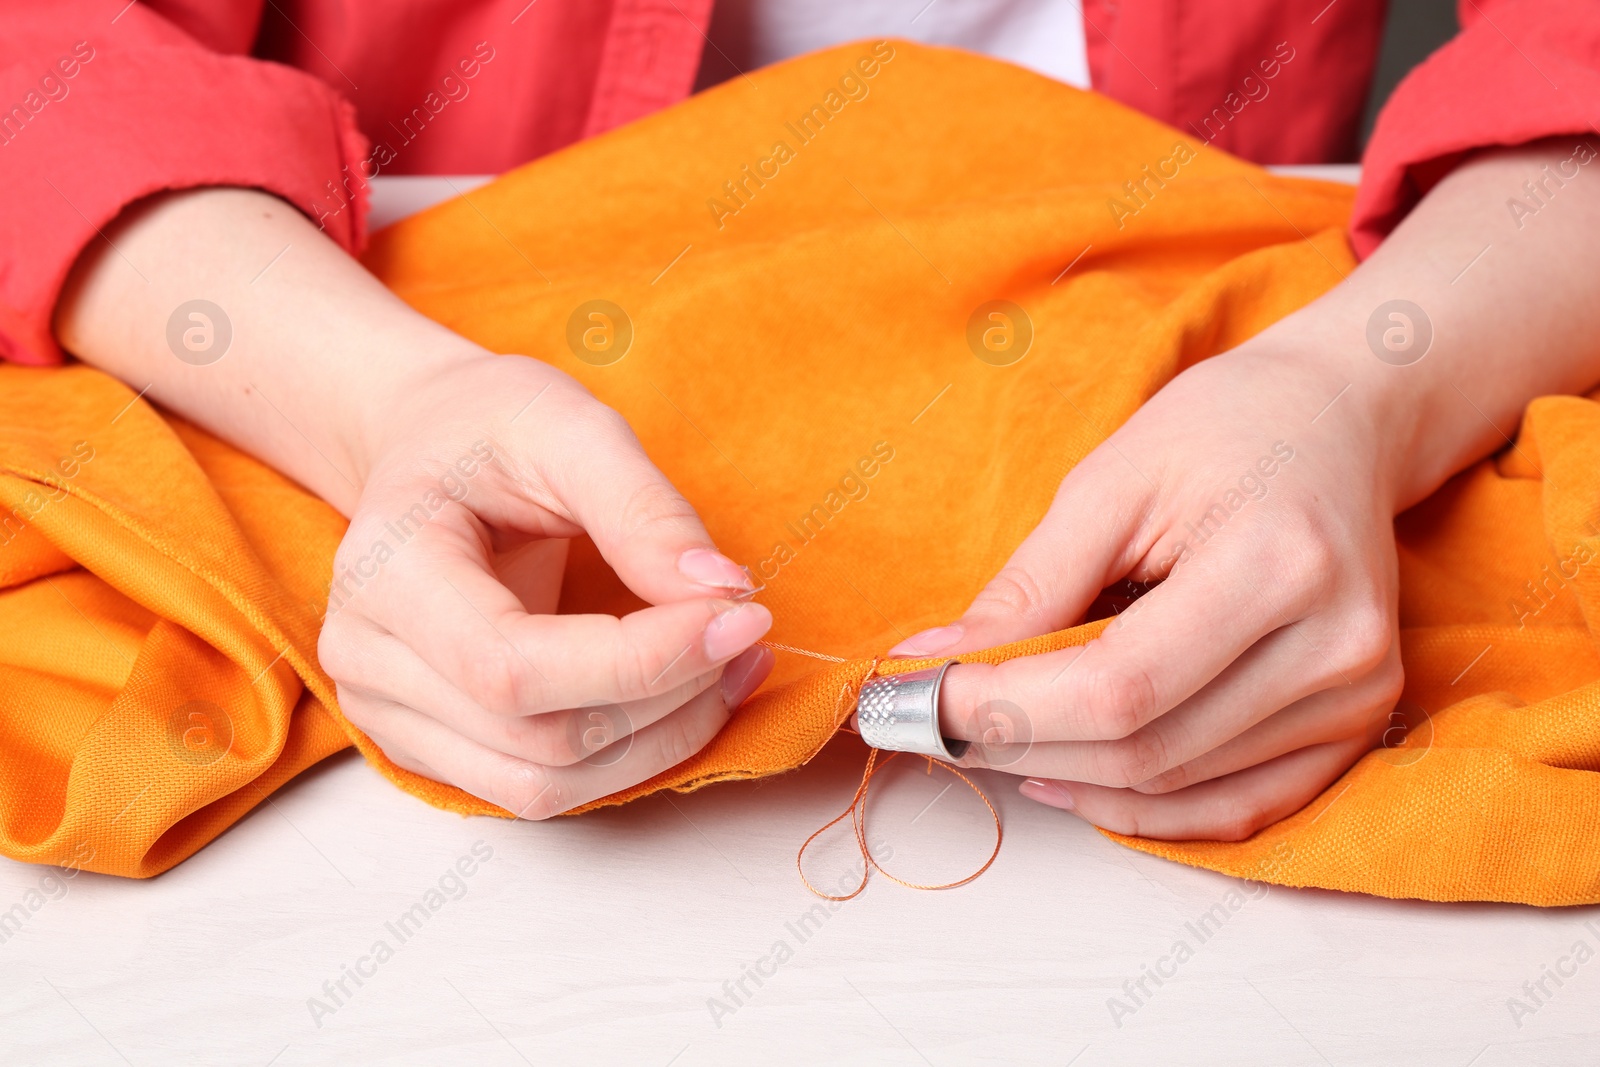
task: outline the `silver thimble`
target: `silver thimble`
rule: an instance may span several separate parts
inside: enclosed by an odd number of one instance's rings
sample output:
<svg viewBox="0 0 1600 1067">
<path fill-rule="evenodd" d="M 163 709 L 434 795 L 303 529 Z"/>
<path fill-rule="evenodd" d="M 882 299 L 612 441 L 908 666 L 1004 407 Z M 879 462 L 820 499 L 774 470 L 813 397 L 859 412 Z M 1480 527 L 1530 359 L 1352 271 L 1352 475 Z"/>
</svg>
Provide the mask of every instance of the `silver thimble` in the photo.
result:
<svg viewBox="0 0 1600 1067">
<path fill-rule="evenodd" d="M 861 688 L 857 704 L 857 727 L 864 741 L 874 749 L 922 754 L 953 762 L 960 758 L 970 745 L 968 741 L 945 739 L 940 732 L 938 722 L 938 700 L 940 687 L 945 671 L 957 661 L 951 660 L 939 667 L 898 674 L 875 677 Z"/>
</svg>

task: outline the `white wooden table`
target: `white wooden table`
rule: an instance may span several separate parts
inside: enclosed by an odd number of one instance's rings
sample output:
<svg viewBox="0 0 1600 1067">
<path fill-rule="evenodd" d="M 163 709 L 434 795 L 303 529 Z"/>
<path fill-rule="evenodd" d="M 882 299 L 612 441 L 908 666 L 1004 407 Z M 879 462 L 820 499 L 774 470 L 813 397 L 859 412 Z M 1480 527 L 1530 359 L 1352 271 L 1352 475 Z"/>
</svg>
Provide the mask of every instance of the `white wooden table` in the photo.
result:
<svg viewBox="0 0 1600 1067">
<path fill-rule="evenodd" d="M 1545 910 L 1499 905 L 1434 905 L 1254 886 L 1120 849 L 1072 816 L 1022 801 L 1002 775 L 979 776 L 1005 817 L 1005 848 L 988 874 L 960 890 L 916 893 L 878 878 L 859 900 L 822 906 L 798 882 L 795 848 L 845 804 L 861 770 L 858 742 L 845 738 L 802 772 L 765 782 L 732 784 L 544 825 L 464 818 L 426 807 L 347 754 L 307 773 L 193 859 L 154 881 L 140 882 L 0 862 L 0 914 L 39 889 L 46 901 L 15 929 L 0 927 L 0 1064 L 102 1065 L 515 1064 L 1078 1064 L 1468 1065 L 1591 1064 L 1600 1059 L 1600 962 L 1569 958 L 1575 941 L 1600 949 L 1600 908 Z M 987 854 L 993 824 L 974 796 L 902 763 L 889 772 L 868 833 L 895 873 L 938 882 L 970 871 Z M 848 833 L 836 831 L 807 857 L 813 881 L 839 883 L 855 860 Z M 413 180 L 380 190 L 380 208 L 408 196 L 411 210 L 426 199 Z"/>
</svg>

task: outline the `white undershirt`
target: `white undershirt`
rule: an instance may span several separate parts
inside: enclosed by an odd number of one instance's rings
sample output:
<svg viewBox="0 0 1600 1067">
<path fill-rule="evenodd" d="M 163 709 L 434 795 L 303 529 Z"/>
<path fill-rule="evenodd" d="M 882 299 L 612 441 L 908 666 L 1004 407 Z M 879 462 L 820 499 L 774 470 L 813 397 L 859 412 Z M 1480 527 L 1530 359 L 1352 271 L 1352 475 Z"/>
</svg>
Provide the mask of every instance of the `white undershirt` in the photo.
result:
<svg viewBox="0 0 1600 1067">
<path fill-rule="evenodd" d="M 910 0 L 717 0 L 710 39 L 739 69 L 749 70 L 800 54 L 852 40 L 889 37 L 905 38 L 924 43 L 959 47 L 1009 61 L 1081 88 L 1090 87 L 1082 15 L 1075 0 Z"/>
</svg>

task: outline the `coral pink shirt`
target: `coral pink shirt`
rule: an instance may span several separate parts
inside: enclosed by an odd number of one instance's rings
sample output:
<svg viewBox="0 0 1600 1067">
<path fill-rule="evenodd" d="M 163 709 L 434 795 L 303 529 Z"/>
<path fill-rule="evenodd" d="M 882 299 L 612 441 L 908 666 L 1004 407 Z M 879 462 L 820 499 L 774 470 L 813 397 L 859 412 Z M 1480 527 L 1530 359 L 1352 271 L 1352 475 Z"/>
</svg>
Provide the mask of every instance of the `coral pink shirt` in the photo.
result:
<svg viewBox="0 0 1600 1067">
<path fill-rule="evenodd" d="M 54 0 L 0 0 L 0 248 L 0 356 L 28 364 L 58 361 L 50 315 L 75 257 L 133 200 L 160 190 L 223 184 L 262 188 L 296 204 L 352 252 L 364 240 L 365 173 L 494 173 L 653 112 L 690 93 L 712 14 L 709 0 Z M 1262 162 L 1323 162 L 1350 158 L 1381 32 L 1385 0 L 1083 0 L 1085 43 L 1094 88 L 1229 151 Z M 1370 251 L 1437 179 L 1471 149 L 1589 131 L 1600 110 L 1600 7 L 1591 0 L 1461 0 L 1462 33 L 1410 75 L 1390 99 L 1368 150 L 1352 231 L 1359 252 Z"/>
</svg>

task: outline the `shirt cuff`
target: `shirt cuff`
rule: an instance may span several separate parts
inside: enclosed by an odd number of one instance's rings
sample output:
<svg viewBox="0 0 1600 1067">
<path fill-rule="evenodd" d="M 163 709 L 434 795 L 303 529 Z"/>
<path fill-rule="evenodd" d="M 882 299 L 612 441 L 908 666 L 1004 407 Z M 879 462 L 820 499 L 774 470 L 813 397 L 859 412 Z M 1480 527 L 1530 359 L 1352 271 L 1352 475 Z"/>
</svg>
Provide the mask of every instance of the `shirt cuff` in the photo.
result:
<svg viewBox="0 0 1600 1067">
<path fill-rule="evenodd" d="M 1463 6 L 1463 31 L 1403 79 L 1381 113 L 1363 160 L 1363 177 L 1353 209 L 1350 235 L 1358 257 L 1368 256 L 1430 189 L 1473 150 L 1497 146 L 1514 146 L 1549 137 L 1594 132 L 1593 118 L 1600 115 L 1600 11 L 1591 0 L 1481 0 Z"/>
<path fill-rule="evenodd" d="M 144 20 L 146 33 L 125 24 L 107 42 L 64 37 L 64 46 L 11 54 L 0 69 L 0 102 L 17 101 L 0 114 L 0 196 L 9 208 L 0 218 L 0 356 L 18 363 L 49 364 L 63 359 L 50 325 L 61 287 L 79 255 L 130 202 L 159 191 L 209 186 L 250 186 L 278 196 L 300 209 L 352 254 L 365 239 L 367 143 L 356 125 L 354 108 L 314 76 L 278 64 L 208 51 L 155 17 L 133 9 L 123 21 Z"/>
</svg>

